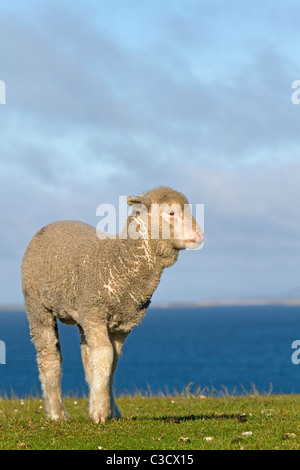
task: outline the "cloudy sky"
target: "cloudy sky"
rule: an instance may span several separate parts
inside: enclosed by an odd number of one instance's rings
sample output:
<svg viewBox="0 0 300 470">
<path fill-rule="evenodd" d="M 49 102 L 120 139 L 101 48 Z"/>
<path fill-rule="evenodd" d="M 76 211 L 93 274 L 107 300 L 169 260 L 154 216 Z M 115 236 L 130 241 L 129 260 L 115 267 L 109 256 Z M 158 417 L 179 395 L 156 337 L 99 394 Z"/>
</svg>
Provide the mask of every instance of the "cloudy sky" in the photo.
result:
<svg viewBox="0 0 300 470">
<path fill-rule="evenodd" d="M 191 204 L 205 204 L 205 244 L 202 250 L 182 252 L 176 264 L 166 271 L 152 302 L 289 297 L 300 297 L 300 105 L 292 103 L 292 81 L 300 79 L 299 24 L 300 5 L 297 0 L 264 0 L 260 2 L 224 0 L 88 0 L 44 0 L 2 0 L 0 4 L 0 79 L 6 83 L 6 104 L 0 104 L 0 217 L 0 304 L 21 303 L 20 263 L 27 244 L 34 233 L 45 224 L 60 219 L 77 219 L 97 226 L 96 208 L 101 203 L 117 204 L 119 195 L 135 195 L 159 185 L 168 185 L 185 193 Z"/>
</svg>

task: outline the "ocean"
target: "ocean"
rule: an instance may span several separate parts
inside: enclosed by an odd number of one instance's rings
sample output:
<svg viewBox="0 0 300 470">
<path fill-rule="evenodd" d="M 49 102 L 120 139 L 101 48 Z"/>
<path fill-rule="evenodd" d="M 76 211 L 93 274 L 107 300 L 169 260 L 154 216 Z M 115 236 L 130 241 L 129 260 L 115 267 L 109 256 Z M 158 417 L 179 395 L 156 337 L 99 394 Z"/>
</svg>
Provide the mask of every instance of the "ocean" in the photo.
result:
<svg viewBox="0 0 300 470">
<path fill-rule="evenodd" d="M 256 390 L 261 393 L 300 393 L 300 365 L 298 360 L 297 349 L 293 349 L 292 343 L 298 339 L 300 348 L 300 306 L 267 305 L 261 306 L 224 306 L 160 308 L 150 307 L 141 324 L 133 330 L 126 340 L 115 377 L 115 391 L 117 396 L 123 393 L 149 392 L 153 394 L 166 393 L 180 393 L 188 387 L 194 392 L 201 390 L 205 393 L 240 395 Z M 5 346 L 5 364 L 1 364 L 0 354 L 0 395 L 25 397 L 29 395 L 39 396 L 41 392 L 35 356 L 35 350 L 30 338 L 27 319 L 24 311 L 0 311 L 0 337 L 3 362 L 3 346 Z M 58 324 L 63 358 L 62 368 L 63 372 L 62 383 L 63 394 L 81 397 L 88 394 L 81 361 L 79 336 L 77 327 Z"/>
</svg>

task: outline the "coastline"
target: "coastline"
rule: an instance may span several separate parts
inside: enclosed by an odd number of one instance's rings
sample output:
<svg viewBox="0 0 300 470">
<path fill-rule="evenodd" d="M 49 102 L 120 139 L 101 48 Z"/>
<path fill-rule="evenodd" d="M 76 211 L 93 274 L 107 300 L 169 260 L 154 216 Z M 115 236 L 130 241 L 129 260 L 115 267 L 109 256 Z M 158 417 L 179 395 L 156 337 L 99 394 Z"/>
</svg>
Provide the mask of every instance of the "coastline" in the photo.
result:
<svg viewBox="0 0 300 470">
<path fill-rule="evenodd" d="M 294 306 L 300 306 L 300 299 L 296 298 L 295 299 L 291 298 L 277 299 L 239 299 L 217 300 L 208 301 L 188 302 L 159 302 L 151 304 L 151 308 L 185 308 L 206 307 L 229 306 L 256 306 L 271 305 Z"/>
<path fill-rule="evenodd" d="M 151 303 L 151 308 L 163 309 L 174 308 L 189 308 L 206 307 L 229 306 L 256 306 L 271 305 L 294 306 L 300 306 L 300 298 L 287 298 L 263 299 L 257 298 L 259 299 L 234 299 L 218 300 L 196 301 L 186 302 L 182 301 L 174 302 L 155 302 Z M 22 304 L 6 304 L 0 305 L 0 312 L 16 312 L 25 311 L 25 306 Z"/>
</svg>

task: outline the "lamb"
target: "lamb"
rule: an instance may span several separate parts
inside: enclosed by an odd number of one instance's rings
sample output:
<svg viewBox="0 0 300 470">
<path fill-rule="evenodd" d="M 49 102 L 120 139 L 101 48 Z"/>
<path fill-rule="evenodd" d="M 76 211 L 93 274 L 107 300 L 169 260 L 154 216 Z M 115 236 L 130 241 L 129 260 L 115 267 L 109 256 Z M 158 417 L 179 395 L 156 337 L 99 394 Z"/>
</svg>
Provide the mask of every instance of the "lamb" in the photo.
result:
<svg viewBox="0 0 300 470">
<path fill-rule="evenodd" d="M 89 410 L 91 418 L 97 423 L 116 418 L 122 418 L 114 398 L 113 385 L 115 372 L 125 339 L 133 328 L 140 323 L 145 314 L 164 268 L 171 266 L 177 260 L 180 249 L 197 248 L 203 242 L 203 233 L 190 212 L 187 198 L 183 194 L 168 187 L 158 187 L 138 196 L 129 196 L 126 201 L 131 207 L 131 213 L 122 232 L 113 238 L 97 233 L 94 227 L 78 221 L 57 221 L 43 227 L 34 235 L 25 252 L 22 262 L 22 287 L 32 340 L 36 348 L 39 373 L 48 416 L 54 420 L 68 417 L 62 400 L 60 367 L 62 360 L 57 328 L 57 319 L 64 323 L 78 326 L 81 338 L 81 353 L 86 379 L 90 389 Z"/>
</svg>

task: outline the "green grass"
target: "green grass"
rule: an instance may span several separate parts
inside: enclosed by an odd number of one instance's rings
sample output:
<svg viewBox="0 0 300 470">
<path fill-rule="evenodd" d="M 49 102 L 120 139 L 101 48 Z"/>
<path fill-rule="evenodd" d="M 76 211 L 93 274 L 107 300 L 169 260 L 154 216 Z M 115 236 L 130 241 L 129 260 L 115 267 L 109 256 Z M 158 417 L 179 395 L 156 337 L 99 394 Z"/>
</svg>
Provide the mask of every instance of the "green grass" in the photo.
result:
<svg viewBox="0 0 300 470">
<path fill-rule="evenodd" d="M 300 395 L 262 395 L 254 394 L 245 396 L 204 397 L 191 395 L 183 396 L 178 395 L 161 397 L 153 396 L 145 397 L 140 395 L 120 397 L 117 401 L 124 418 L 119 421 L 112 421 L 102 424 L 95 424 L 88 418 L 88 400 L 84 398 L 65 398 L 65 404 L 70 416 L 67 421 L 54 422 L 46 418 L 42 400 L 36 398 L 22 399 L 10 399 L 0 398 L 0 449 L 40 450 L 87 449 L 97 450 L 99 446 L 108 450 L 139 450 L 148 449 L 152 450 L 239 449 L 300 449 Z"/>
</svg>

